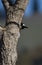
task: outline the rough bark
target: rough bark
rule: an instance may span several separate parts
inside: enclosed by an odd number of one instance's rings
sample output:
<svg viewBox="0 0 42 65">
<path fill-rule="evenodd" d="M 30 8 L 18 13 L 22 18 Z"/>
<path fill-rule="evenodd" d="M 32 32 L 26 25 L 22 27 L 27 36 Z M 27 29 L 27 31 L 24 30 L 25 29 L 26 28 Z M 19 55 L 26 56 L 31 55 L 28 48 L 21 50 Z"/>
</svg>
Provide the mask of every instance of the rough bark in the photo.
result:
<svg viewBox="0 0 42 65">
<path fill-rule="evenodd" d="M 4 65 L 16 65 L 17 57 L 17 46 L 18 40 L 20 36 L 20 29 L 17 25 L 13 24 L 10 24 L 6 26 L 6 31 L 5 29 L 3 36 L 3 40 L 2 51 L 1 55 L 2 53 L 2 60 L 3 58 L 2 63 Z M 14 22 L 14 21 L 20 25 L 22 21 L 22 16 L 23 18 L 24 11 L 28 2 L 28 0 L 16 0 L 15 4 L 11 6 L 8 0 L 3 0 L 2 2 L 6 10 L 6 23 L 13 22 Z"/>
</svg>

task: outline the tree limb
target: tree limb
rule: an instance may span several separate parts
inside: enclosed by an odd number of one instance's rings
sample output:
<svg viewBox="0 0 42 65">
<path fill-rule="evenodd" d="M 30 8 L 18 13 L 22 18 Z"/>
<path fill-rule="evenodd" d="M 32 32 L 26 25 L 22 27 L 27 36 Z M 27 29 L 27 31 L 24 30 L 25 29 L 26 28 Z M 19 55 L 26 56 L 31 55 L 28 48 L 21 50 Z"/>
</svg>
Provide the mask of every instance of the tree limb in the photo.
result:
<svg viewBox="0 0 42 65">
<path fill-rule="evenodd" d="M 8 10 L 10 6 L 8 0 L 2 0 L 2 2 L 6 10 Z"/>
<path fill-rule="evenodd" d="M 14 24 L 10 24 L 6 26 L 6 30 L 4 31 L 3 40 L 4 44 L 2 46 L 2 60 L 3 58 L 2 62 L 3 60 L 3 65 L 16 65 L 17 55 L 17 46 L 18 40 L 20 36 L 20 30 L 18 26 Z M 3 3 L 6 8 L 6 24 L 10 22 L 14 22 L 14 21 L 20 25 L 21 25 L 22 20 L 24 13 L 24 11 L 28 2 L 28 0 L 16 0 L 15 4 L 12 6 L 10 6 L 8 1 L 7 0 L 3 0 Z M 7 6 L 7 4 L 8 4 L 8 5 Z"/>
<path fill-rule="evenodd" d="M 28 0 L 16 0 L 15 4 L 11 7 L 8 9 L 7 16 L 7 22 L 9 22 L 13 21 L 14 23 L 14 21 L 20 24 L 21 24 L 21 23 L 24 13 L 27 3 L 28 5 Z"/>
</svg>

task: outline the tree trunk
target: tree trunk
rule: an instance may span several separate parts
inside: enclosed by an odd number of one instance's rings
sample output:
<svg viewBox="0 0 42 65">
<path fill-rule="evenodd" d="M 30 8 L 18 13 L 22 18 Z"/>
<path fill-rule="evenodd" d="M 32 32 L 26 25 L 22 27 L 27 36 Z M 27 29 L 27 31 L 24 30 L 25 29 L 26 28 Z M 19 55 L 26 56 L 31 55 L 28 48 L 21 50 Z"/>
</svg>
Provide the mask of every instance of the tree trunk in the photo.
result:
<svg viewBox="0 0 42 65">
<path fill-rule="evenodd" d="M 16 65 L 17 57 L 17 46 L 18 40 L 20 36 L 20 28 L 16 25 L 12 23 L 13 24 L 9 24 L 6 26 L 6 30 L 4 31 L 3 38 L 2 37 L 3 40 L 2 51 L 1 55 L 2 53 L 2 64 L 5 65 Z M 19 24 L 20 25 L 21 25 L 22 19 L 24 12 L 25 9 L 28 2 L 28 0 L 16 0 L 15 4 L 12 5 L 12 7 L 8 0 L 3 0 L 2 2 L 6 10 L 6 24 L 10 22 L 15 22 Z"/>
</svg>

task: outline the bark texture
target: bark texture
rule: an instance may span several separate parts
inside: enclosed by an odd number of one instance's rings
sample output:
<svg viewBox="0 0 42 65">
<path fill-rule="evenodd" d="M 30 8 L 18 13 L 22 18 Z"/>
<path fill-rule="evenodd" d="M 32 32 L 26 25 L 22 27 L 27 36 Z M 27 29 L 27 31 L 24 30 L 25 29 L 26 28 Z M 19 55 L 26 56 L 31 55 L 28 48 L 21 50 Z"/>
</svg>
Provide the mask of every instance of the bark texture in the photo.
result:
<svg viewBox="0 0 42 65">
<path fill-rule="evenodd" d="M 5 65 L 16 65 L 17 57 L 17 46 L 18 40 L 20 36 L 20 30 L 17 25 L 13 24 L 10 24 L 6 26 L 6 31 L 5 29 L 3 36 L 3 40 L 2 51 L 1 55 L 2 53 L 2 64 Z M 2 0 L 2 2 L 6 10 L 6 23 L 13 22 L 14 22 L 14 21 L 20 25 L 22 21 L 22 16 L 23 18 L 24 11 L 28 2 L 28 0 L 16 0 L 15 4 L 11 5 L 9 2 L 9 0 Z"/>
</svg>

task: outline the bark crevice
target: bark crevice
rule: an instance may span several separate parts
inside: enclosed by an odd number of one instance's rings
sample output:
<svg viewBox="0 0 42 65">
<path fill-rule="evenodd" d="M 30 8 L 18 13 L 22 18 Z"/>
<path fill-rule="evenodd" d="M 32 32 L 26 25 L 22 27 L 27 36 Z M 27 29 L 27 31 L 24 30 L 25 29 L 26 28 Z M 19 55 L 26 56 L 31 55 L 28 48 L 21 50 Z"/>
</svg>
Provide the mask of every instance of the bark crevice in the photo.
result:
<svg viewBox="0 0 42 65">
<path fill-rule="evenodd" d="M 7 26 L 5 24 L 6 28 L 6 29 L 3 33 L 3 37 L 2 38 L 3 44 L 1 44 L 2 46 L 1 51 L 2 49 L 1 53 L 2 57 L 2 64 L 5 65 L 16 65 L 17 57 L 17 46 L 18 40 L 20 36 L 20 30 L 18 26 L 14 24 L 11 24 Z M 24 11 L 28 2 L 28 0 L 16 0 L 15 4 L 12 6 L 10 4 L 8 1 L 9 0 L 2 0 L 2 2 L 6 10 L 6 23 L 9 23 L 10 21 L 13 22 L 14 22 L 14 21 L 20 25 L 21 25 L 22 20 L 24 13 Z"/>
</svg>

